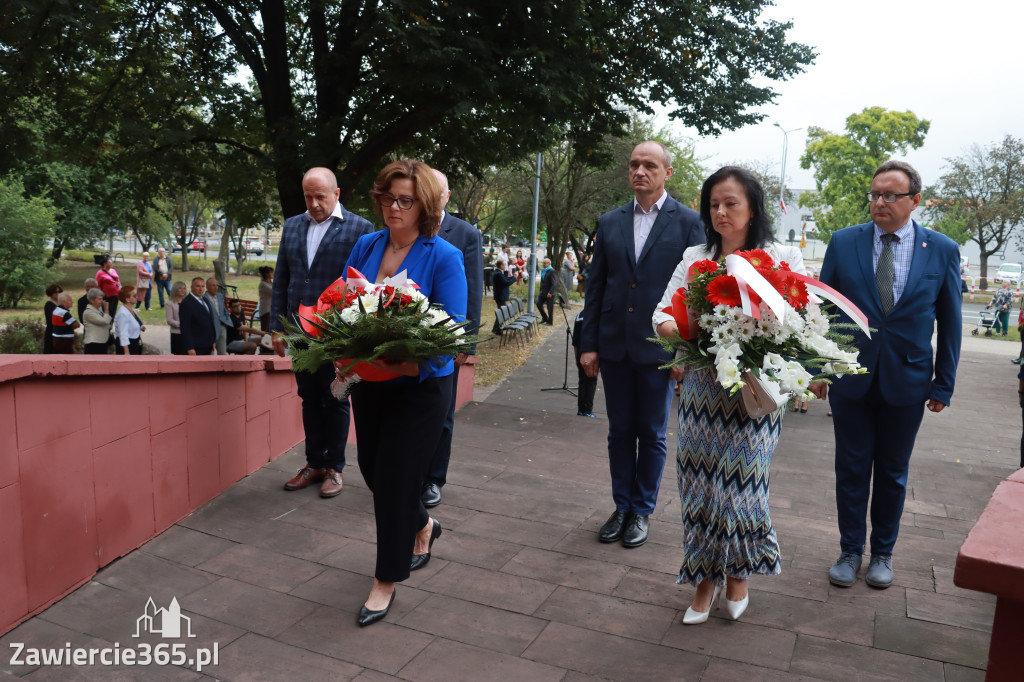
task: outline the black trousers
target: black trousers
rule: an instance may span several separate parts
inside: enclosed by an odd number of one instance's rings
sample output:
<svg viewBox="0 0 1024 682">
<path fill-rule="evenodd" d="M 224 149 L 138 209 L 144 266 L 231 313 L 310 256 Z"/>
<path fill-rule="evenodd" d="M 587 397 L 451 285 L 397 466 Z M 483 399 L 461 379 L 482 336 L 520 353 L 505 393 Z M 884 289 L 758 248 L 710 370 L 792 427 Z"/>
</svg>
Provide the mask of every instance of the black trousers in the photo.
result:
<svg viewBox="0 0 1024 682">
<path fill-rule="evenodd" d="M 551 325 L 553 322 L 553 315 L 554 297 L 549 298 L 545 296 L 537 298 L 538 311 L 542 318 L 542 323 Z"/>
<path fill-rule="evenodd" d="M 84 344 L 84 354 L 89 354 L 106 355 L 108 352 L 108 345 L 104 342 L 100 342 L 98 343 L 90 343 Z"/>
<path fill-rule="evenodd" d="M 314 372 L 295 372 L 298 394 L 302 401 L 302 414 L 305 438 L 305 451 L 308 466 L 314 468 L 332 468 L 340 472 L 346 464 L 345 453 L 350 421 L 350 408 L 348 400 L 338 401 L 331 392 L 331 385 L 337 375 L 333 364 L 325 364 Z"/>
<path fill-rule="evenodd" d="M 375 577 L 382 582 L 399 582 L 408 579 L 416 535 L 428 522 L 429 516 L 421 500 L 424 477 L 441 436 L 453 389 L 453 376 L 427 379 L 415 384 L 395 384 L 361 381 L 354 386 L 352 393 L 353 419 L 356 430 L 358 463 L 363 477 L 373 496 L 377 536 L 377 555 Z"/>
<path fill-rule="evenodd" d="M 576 366 L 578 373 L 578 411 L 587 414 L 593 413 L 594 399 L 597 386 L 597 377 L 588 377 L 579 361 L 577 352 Z"/>
</svg>

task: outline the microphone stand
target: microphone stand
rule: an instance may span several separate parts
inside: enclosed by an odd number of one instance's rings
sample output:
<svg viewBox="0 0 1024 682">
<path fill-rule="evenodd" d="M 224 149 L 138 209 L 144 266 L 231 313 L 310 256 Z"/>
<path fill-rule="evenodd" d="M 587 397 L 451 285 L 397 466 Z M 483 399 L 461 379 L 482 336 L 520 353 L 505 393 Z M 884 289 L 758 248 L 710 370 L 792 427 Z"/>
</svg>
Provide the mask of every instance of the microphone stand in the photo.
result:
<svg viewBox="0 0 1024 682">
<path fill-rule="evenodd" d="M 565 303 L 568 299 L 564 285 L 559 277 L 558 282 L 556 286 L 559 306 L 561 310 L 565 324 L 566 337 L 565 354 L 565 360 L 563 378 L 563 382 L 562 386 L 543 388 L 539 390 L 543 391 L 564 391 L 577 398 L 578 386 L 568 386 L 568 370 L 570 351 L 573 339 L 572 329 L 567 316 Z"/>
</svg>

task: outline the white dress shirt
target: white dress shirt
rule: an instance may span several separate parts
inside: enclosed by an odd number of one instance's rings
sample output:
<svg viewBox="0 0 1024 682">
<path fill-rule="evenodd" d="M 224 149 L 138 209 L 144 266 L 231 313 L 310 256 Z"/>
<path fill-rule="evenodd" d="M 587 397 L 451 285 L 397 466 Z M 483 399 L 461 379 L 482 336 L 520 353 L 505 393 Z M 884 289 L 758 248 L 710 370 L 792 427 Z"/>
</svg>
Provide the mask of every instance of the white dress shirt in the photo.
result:
<svg viewBox="0 0 1024 682">
<path fill-rule="evenodd" d="M 307 209 L 305 215 L 309 221 L 307 233 L 307 268 L 311 268 L 317 251 L 322 240 L 335 217 L 341 218 L 341 204 L 339 200 L 335 205 L 334 209 L 324 222 L 318 222 Z"/>
<path fill-rule="evenodd" d="M 652 205 L 650 211 L 645 211 L 637 200 L 634 200 L 633 223 L 633 230 L 635 253 L 636 260 L 639 260 L 641 253 L 655 221 L 668 196 L 668 192 L 663 190 L 661 197 Z"/>
</svg>

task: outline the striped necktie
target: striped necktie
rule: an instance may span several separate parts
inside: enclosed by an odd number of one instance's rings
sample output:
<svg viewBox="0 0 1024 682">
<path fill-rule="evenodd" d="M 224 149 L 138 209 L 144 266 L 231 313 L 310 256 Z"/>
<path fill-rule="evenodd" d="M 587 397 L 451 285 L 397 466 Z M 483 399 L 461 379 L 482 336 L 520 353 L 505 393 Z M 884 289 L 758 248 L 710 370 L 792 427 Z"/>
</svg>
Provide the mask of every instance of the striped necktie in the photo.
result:
<svg viewBox="0 0 1024 682">
<path fill-rule="evenodd" d="M 894 265 L 894 251 L 893 244 L 900 239 L 896 234 L 884 234 L 880 237 L 884 245 L 878 261 L 875 279 L 883 310 L 884 315 L 888 315 L 894 305 L 893 287 L 895 270 Z"/>
</svg>

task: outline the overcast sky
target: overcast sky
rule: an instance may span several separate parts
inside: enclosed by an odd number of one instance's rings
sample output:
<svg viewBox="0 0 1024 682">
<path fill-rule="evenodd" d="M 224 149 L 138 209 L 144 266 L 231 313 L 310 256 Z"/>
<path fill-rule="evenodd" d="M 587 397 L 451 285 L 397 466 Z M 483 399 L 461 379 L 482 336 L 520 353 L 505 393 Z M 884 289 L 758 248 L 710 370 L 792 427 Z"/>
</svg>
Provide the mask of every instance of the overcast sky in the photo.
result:
<svg viewBox="0 0 1024 682">
<path fill-rule="evenodd" d="M 700 138 L 695 131 L 672 122 L 674 131 L 695 139 L 698 156 L 708 157 L 704 165 L 714 168 L 731 161 L 764 161 L 780 168 L 784 135 L 772 123 L 779 122 L 786 130 L 803 129 L 789 134 L 787 187 L 813 188 L 813 174 L 799 166 L 808 126 L 818 126 L 835 133 L 843 133 L 846 116 L 872 106 L 911 112 L 932 123 L 923 147 L 904 157 L 921 172 L 925 186 L 937 182 L 946 158 L 961 155 L 973 144 L 988 145 L 1009 134 L 1024 139 L 1024 3 L 1017 0 L 978 0 L 954 3 L 947 0 L 864 0 L 855 3 L 814 0 L 779 0 L 764 16 L 794 22 L 789 38 L 815 47 L 819 57 L 803 74 L 774 87 L 779 94 L 774 105 L 763 106 L 764 122 L 716 137 Z"/>
</svg>

